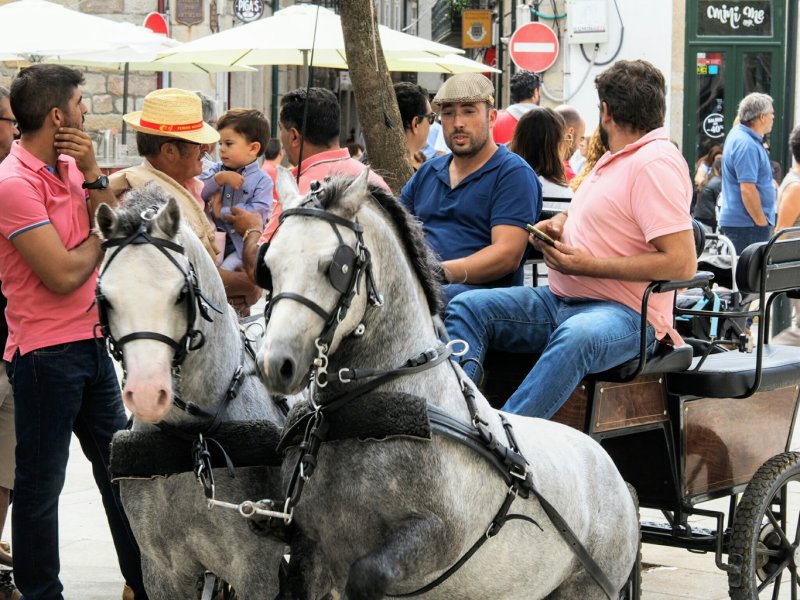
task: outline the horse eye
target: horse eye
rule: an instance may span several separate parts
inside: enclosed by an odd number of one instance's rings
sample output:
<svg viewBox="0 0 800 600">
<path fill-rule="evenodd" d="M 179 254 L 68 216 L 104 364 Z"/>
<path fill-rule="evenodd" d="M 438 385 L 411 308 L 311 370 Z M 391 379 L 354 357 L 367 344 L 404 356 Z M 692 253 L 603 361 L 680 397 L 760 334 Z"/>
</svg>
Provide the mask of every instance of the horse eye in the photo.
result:
<svg viewBox="0 0 800 600">
<path fill-rule="evenodd" d="M 329 259 L 320 259 L 318 262 L 318 270 L 320 273 L 327 274 L 333 261 Z"/>
<path fill-rule="evenodd" d="M 187 295 L 188 291 L 186 287 L 187 286 L 184 286 L 178 296 L 175 302 L 176 305 L 182 303 L 185 299 Z"/>
</svg>

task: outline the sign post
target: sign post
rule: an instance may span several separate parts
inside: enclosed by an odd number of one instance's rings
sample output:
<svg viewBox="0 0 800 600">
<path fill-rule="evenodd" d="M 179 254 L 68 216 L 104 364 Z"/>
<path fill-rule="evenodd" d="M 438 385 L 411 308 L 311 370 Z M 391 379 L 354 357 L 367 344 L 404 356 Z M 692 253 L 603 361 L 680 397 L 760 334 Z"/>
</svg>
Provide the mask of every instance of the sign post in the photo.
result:
<svg viewBox="0 0 800 600">
<path fill-rule="evenodd" d="M 559 41 L 553 30 L 541 22 L 532 22 L 519 27 L 513 34 L 509 42 L 509 51 L 511 59 L 518 68 L 538 73 L 545 71 L 555 63 L 559 53 Z"/>
</svg>

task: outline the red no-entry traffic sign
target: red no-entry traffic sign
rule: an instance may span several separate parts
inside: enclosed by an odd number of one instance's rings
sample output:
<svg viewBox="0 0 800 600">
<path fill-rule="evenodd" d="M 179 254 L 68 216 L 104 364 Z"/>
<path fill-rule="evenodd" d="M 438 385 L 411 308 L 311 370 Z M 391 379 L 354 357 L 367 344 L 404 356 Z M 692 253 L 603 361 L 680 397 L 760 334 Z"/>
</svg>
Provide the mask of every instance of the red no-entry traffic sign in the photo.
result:
<svg viewBox="0 0 800 600">
<path fill-rule="evenodd" d="M 530 71 L 539 73 L 548 70 L 555 62 L 559 52 L 559 44 L 557 36 L 552 29 L 542 23 L 532 22 L 519 27 L 513 34 L 509 43 L 509 50 L 511 59 L 517 67 Z"/>
<path fill-rule="evenodd" d="M 168 35 L 168 24 L 165 18 L 161 13 L 151 12 L 145 18 L 143 26 L 158 34 Z"/>
</svg>

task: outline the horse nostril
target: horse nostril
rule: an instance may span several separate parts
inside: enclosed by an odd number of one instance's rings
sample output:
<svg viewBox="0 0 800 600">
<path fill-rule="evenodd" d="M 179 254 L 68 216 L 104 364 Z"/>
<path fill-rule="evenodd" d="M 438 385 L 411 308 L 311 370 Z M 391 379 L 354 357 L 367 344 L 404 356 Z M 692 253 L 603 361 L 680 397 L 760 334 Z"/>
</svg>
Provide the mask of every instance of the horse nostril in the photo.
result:
<svg viewBox="0 0 800 600">
<path fill-rule="evenodd" d="M 279 370 L 280 376 L 285 380 L 289 380 L 293 377 L 294 371 L 294 362 L 290 359 L 285 359 L 281 366 Z"/>
</svg>

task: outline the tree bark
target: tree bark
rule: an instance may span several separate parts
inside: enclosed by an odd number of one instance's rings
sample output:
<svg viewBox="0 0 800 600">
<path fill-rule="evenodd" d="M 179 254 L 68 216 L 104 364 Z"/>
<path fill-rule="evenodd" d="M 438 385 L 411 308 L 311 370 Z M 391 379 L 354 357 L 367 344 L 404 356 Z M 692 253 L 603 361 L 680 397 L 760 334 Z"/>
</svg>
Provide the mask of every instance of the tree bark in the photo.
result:
<svg viewBox="0 0 800 600">
<path fill-rule="evenodd" d="M 380 41 L 373 0 L 340 0 L 340 13 L 347 60 L 359 118 L 363 129 L 371 167 L 383 177 L 394 193 L 398 194 L 413 173 L 404 130 L 387 65 Z"/>
</svg>

